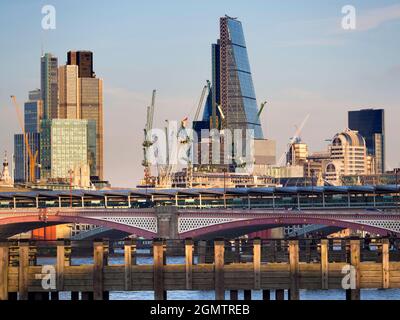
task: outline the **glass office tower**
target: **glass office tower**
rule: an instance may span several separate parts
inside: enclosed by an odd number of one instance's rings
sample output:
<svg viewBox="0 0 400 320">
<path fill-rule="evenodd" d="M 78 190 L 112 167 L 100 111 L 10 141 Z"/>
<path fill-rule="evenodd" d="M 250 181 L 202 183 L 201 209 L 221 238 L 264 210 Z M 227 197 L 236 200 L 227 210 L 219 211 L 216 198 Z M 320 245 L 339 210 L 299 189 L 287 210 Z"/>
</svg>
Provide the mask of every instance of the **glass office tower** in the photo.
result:
<svg viewBox="0 0 400 320">
<path fill-rule="evenodd" d="M 349 129 L 358 131 L 365 139 L 368 154 L 375 157 L 375 173 L 381 173 L 385 172 L 385 132 L 384 109 L 363 109 L 358 111 L 348 111 L 348 125 Z"/>
<path fill-rule="evenodd" d="M 31 160 L 28 154 L 28 151 L 25 145 L 24 136 L 23 134 L 14 134 L 14 155 L 15 159 L 14 176 L 14 181 L 17 182 L 22 182 L 20 183 L 31 181 L 30 168 L 30 164 Z M 40 164 L 40 133 L 36 132 L 27 132 L 26 134 L 29 145 L 33 155 L 37 153 L 36 164 Z M 41 172 L 40 171 L 40 167 L 36 165 L 35 168 L 35 178 L 40 179 Z"/>
<path fill-rule="evenodd" d="M 213 61 L 214 59 L 215 69 L 219 69 L 219 76 L 216 70 L 213 80 L 219 82 L 219 86 L 214 86 L 216 89 L 214 103 L 220 105 L 224 114 L 222 121 L 222 129 L 226 128 L 231 130 L 238 129 L 254 129 L 254 139 L 263 139 L 263 134 L 259 119 L 257 115 L 258 109 L 246 45 L 241 22 L 235 18 L 225 16 L 220 19 L 220 38 L 217 46 L 214 46 Z"/>
<path fill-rule="evenodd" d="M 45 53 L 41 58 L 41 93 L 43 102 L 44 110 L 44 119 L 58 118 L 58 58 L 49 53 Z"/>
<path fill-rule="evenodd" d="M 69 171 L 72 170 L 78 166 L 82 166 L 88 163 L 88 120 L 56 119 L 52 120 L 43 120 L 41 124 L 41 172 L 42 178 L 46 179 L 51 178 L 55 179 L 60 178 L 68 178 L 70 175 Z"/>
<path fill-rule="evenodd" d="M 40 121 L 42 120 L 43 116 L 43 107 L 42 100 L 39 100 L 35 101 L 29 101 L 25 102 L 24 107 L 24 120 L 25 132 L 40 132 Z"/>
</svg>

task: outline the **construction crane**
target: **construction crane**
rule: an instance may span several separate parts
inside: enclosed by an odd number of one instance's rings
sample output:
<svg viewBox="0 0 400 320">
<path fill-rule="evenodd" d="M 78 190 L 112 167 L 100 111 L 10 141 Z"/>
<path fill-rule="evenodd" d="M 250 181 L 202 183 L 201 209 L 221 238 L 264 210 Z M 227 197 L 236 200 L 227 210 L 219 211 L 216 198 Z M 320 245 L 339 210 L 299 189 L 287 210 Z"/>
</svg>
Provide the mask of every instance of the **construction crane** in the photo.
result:
<svg viewBox="0 0 400 320">
<path fill-rule="evenodd" d="M 10 95 L 11 99 L 15 108 L 20 127 L 23 133 L 24 143 L 26 149 L 28 154 L 29 160 L 29 182 L 34 183 L 36 182 L 36 176 L 35 167 L 39 165 L 37 163 L 38 151 L 37 149 L 34 155 L 30 146 L 28 137 L 25 131 L 23 120 L 20 108 L 14 95 Z"/>
<path fill-rule="evenodd" d="M 260 118 L 260 116 L 264 108 L 267 103 L 267 101 L 265 101 L 261 103 L 260 108 L 257 114 L 257 118 Z"/>
<path fill-rule="evenodd" d="M 208 93 L 211 89 L 211 84 L 209 80 L 205 80 L 207 81 L 207 84 L 203 87 L 200 99 L 196 110 L 195 115 L 193 119 L 193 122 L 198 121 L 198 120 L 200 113 L 202 107 L 204 103 L 204 99 L 207 91 L 208 89 Z"/>
<path fill-rule="evenodd" d="M 300 126 L 297 128 L 295 133 L 288 144 L 287 147 L 286 151 L 284 152 L 278 161 L 278 166 L 282 166 L 285 164 L 283 163 L 293 144 L 299 142 L 300 140 L 300 135 L 302 131 L 310 116 L 310 114 L 308 114 L 304 119 Z"/>
<path fill-rule="evenodd" d="M 150 165 L 148 157 L 148 151 L 149 149 L 154 143 L 152 136 L 150 134 L 153 127 L 153 123 L 154 113 L 155 104 L 156 90 L 153 90 L 152 95 L 151 105 L 147 107 L 146 122 L 146 124 L 144 130 L 144 140 L 142 146 L 143 146 L 144 158 L 142 162 L 142 164 L 144 168 L 144 180 L 146 185 L 149 185 L 151 181 L 150 182 L 151 174 Z"/>
</svg>

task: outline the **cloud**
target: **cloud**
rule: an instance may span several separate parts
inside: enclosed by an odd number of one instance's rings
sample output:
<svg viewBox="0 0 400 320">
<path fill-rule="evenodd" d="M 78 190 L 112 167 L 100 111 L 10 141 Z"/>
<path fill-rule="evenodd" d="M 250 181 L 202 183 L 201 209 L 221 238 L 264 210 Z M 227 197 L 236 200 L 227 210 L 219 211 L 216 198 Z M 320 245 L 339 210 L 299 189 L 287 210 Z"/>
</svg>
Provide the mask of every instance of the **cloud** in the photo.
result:
<svg viewBox="0 0 400 320">
<path fill-rule="evenodd" d="M 387 22 L 395 20 L 400 19 L 400 3 L 395 5 L 380 8 L 376 8 L 369 10 L 362 14 L 357 16 L 357 22 L 356 31 L 366 31 L 374 29 L 379 27 L 383 24 Z"/>
</svg>

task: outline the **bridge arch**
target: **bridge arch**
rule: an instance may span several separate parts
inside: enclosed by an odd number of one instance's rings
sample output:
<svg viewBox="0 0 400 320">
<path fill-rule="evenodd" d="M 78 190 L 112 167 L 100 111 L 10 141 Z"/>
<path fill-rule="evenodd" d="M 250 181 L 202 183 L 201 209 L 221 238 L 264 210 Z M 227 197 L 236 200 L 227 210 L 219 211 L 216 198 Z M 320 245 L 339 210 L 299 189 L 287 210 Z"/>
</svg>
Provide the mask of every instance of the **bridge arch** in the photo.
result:
<svg viewBox="0 0 400 320">
<path fill-rule="evenodd" d="M 393 232 L 382 227 L 372 226 L 355 222 L 324 218 L 315 217 L 306 219 L 303 217 L 294 217 L 268 217 L 237 220 L 208 226 L 185 232 L 180 234 L 180 238 L 204 238 L 210 239 L 218 237 L 236 237 L 258 231 L 279 227 L 293 225 L 315 224 L 346 229 L 347 228 L 355 229 L 383 235 L 387 235 Z"/>
<path fill-rule="evenodd" d="M 111 221 L 91 217 L 51 215 L 46 218 L 46 221 L 41 220 L 38 215 L 23 215 L 21 216 L 13 216 L 1 219 L 0 220 L 0 238 L 7 238 L 16 234 L 33 230 L 42 227 L 62 224 L 73 223 L 90 224 L 117 230 L 130 234 L 134 234 L 139 237 L 150 238 L 154 238 L 157 234 L 137 227 Z"/>
</svg>

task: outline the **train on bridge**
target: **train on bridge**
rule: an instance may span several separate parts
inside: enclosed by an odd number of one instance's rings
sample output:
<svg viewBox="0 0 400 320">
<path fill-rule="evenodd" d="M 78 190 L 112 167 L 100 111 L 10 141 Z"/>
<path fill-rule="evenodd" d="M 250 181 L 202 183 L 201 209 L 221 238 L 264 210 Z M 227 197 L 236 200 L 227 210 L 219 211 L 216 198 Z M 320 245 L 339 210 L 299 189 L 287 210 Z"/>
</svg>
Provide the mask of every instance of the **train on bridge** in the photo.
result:
<svg viewBox="0 0 400 320">
<path fill-rule="evenodd" d="M 395 209 L 400 207 L 400 185 L 378 185 L 376 186 L 345 186 L 301 187 L 270 187 L 248 188 L 212 188 L 190 189 L 116 189 L 93 191 L 84 190 L 56 191 L 39 190 L 24 192 L 0 192 L 0 209 L 73 207 L 98 208 L 147 208 L 161 206 L 176 206 L 182 208 L 249 208 L 284 209 L 295 210 L 345 208 Z"/>
</svg>

